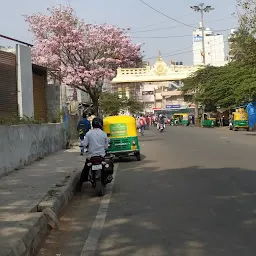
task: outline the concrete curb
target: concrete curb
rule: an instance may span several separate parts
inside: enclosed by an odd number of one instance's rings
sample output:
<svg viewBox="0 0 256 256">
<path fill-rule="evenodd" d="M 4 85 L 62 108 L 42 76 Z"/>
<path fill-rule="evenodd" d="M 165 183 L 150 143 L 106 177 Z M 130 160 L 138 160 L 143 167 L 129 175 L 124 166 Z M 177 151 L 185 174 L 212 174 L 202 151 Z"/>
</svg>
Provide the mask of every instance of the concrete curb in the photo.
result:
<svg viewBox="0 0 256 256">
<path fill-rule="evenodd" d="M 67 205 L 74 195 L 76 187 L 78 183 L 80 175 L 80 170 L 79 172 L 75 167 L 74 170 L 70 175 L 66 176 L 64 180 L 60 183 L 55 185 L 52 189 L 48 191 L 47 195 L 35 206 L 31 212 L 27 214 L 22 216 L 19 226 L 21 227 L 20 238 L 3 247 L 6 247 L 1 249 L 0 256 L 32 256 L 36 252 L 47 233 L 49 227 L 54 228 L 58 228 L 58 217 L 63 207 Z"/>
</svg>

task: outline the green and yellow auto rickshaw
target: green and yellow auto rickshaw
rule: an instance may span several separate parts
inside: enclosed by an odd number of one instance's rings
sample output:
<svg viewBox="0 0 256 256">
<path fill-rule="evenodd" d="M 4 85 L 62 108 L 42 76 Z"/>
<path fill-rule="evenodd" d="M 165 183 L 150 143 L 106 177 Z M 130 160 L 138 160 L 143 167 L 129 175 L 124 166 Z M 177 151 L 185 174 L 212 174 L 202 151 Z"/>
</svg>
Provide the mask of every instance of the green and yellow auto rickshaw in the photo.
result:
<svg viewBox="0 0 256 256">
<path fill-rule="evenodd" d="M 134 117 L 128 116 L 108 116 L 103 121 L 103 129 L 107 134 L 110 140 L 109 152 L 119 158 L 127 156 L 135 156 L 138 161 L 142 160 L 140 154 L 140 148 L 137 133 L 136 121 Z"/>
<path fill-rule="evenodd" d="M 248 130 L 249 130 L 248 119 L 248 114 L 245 110 L 244 108 L 237 108 L 236 111 L 232 113 L 233 115 L 232 129 L 236 131 L 241 128 Z"/>
<path fill-rule="evenodd" d="M 211 128 L 216 127 L 217 123 L 216 118 L 216 114 L 212 113 L 204 113 L 204 115 L 203 115 L 201 124 L 203 128 L 204 127 Z"/>
<path fill-rule="evenodd" d="M 176 113 L 173 115 L 175 120 L 177 120 L 176 124 L 177 123 L 179 125 L 187 125 L 189 122 L 189 114 L 187 113 Z"/>
</svg>

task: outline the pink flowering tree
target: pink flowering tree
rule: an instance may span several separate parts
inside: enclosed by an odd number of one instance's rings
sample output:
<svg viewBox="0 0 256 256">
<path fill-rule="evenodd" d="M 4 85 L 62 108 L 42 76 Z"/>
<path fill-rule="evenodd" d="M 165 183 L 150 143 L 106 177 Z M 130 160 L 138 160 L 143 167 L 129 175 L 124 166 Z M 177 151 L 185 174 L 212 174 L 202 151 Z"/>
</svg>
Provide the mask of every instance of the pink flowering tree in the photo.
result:
<svg viewBox="0 0 256 256">
<path fill-rule="evenodd" d="M 62 83 L 83 91 L 89 94 L 94 105 L 95 111 L 98 111 L 98 102 L 102 91 L 102 87 L 105 80 L 110 80 L 115 76 L 117 67 L 135 67 L 141 64 L 142 60 L 140 45 L 136 45 L 132 43 L 130 38 L 127 34 L 127 30 L 124 30 L 111 25 L 105 25 L 86 24 L 83 20 L 79 20 L 71 7 L 66 7 L 61 6 L 48 9 L 50 15 L 36 14 L 25 17 L 34 36 L 34 46 L 32 50 L 33 61 L 38 64 L 48 68 L 50 76 L 59 79 Z"/>
</svg>

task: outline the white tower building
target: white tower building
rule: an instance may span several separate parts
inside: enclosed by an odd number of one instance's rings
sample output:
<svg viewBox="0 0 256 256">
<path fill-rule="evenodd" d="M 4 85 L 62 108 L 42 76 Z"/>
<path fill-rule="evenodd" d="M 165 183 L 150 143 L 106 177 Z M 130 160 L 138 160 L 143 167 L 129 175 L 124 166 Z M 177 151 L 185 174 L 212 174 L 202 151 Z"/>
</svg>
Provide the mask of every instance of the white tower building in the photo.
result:
<svg viewBox="0 0 256 256">
<path fill-rule="evenodd" d="M 215 34 L 210 28 L 206 28 L 204 31 L 205 37 L 205 56 L 204 56 L 203 57 L 202 44 L 202 26 L 200 22 L 200 27 L 197 29 L 193 31 L 193 64 L 196 65 L 203 65 L 203 58 L 205 57 L 205 63 L 207 65 L 218 66 L 222 66 L 226 64 L 225 57 L 224 46 L 225 48 L 224 40 L 224 36 L 219 34 Z"/>
</svg>

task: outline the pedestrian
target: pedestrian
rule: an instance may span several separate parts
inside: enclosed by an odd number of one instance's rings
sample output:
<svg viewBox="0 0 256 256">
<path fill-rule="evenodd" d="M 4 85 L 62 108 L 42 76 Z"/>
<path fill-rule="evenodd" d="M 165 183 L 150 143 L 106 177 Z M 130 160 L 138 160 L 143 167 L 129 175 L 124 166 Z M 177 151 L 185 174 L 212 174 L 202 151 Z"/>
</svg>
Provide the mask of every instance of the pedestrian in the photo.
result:
<svg viewBox="0 0 256 256">
<path fill-rule="evenodd" d="M 146 124 L 146 120 L 144 116 L 143 115 L 142 113 L 139 118 L 140 130 L 142 137 L 144 134 Z"/>
<path fill-rule="evenodd" d="M 149 131 L 150 122 L 150 119 L 148 115 L 146 117 L 146 126 Z"/>
<path fill-rule="evenodd" d="M 84 153 L 84 148 L 83 144 L 85 136 L 90 129 L 91 129 L 91 125 L 89 120 L 87 120 L 87 116 L 85 112 L 84 112 L 81 120 L 79 121 L 77 126 L 77 130 L 79 134 L 80 142 L 80 155 L 83 155 Z"/>
</svg>

